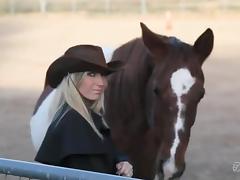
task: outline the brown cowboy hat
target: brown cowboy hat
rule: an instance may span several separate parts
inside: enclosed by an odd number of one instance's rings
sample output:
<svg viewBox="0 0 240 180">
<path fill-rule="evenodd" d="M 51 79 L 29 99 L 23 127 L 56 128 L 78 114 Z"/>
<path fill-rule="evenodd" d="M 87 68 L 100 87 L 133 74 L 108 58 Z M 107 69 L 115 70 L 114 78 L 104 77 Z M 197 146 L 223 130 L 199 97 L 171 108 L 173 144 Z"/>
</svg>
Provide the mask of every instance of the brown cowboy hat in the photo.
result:
<svg viewBox="0 0 240 180">
<path fill-rule="evenodd" d="M 103 74 L 103 75 L 107 75 L 112 73 L 118 70 L 123 67 L 124 64 L 120 61 L 114 61 L 107 63 L 106 62 L 103 52 L 101 47 L 96 46 L 92 45 L 79 45 L 69 48 L 64 54 L 64 55 L 59 58 L 52 63 L 49 67 L 46 74 L 46 78 L 47 82 L 51 87 L 56 88 L 60 83 L 65 76 L 69 73 L 91 71 Z"/>
</svg>

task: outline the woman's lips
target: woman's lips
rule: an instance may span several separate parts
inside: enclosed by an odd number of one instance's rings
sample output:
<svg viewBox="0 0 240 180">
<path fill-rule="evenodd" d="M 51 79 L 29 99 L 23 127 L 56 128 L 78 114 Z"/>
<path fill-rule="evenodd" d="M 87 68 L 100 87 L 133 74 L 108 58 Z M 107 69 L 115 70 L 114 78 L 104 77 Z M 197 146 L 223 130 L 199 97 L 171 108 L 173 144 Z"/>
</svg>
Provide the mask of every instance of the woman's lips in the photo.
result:
<svg viewBox="0 0 240 180">
<path fill-rule="evenodd" d="M 93 90 L 93 92 L 97 94 L 100 94 L 104 91 L 102 90 Z"/>
</svg>

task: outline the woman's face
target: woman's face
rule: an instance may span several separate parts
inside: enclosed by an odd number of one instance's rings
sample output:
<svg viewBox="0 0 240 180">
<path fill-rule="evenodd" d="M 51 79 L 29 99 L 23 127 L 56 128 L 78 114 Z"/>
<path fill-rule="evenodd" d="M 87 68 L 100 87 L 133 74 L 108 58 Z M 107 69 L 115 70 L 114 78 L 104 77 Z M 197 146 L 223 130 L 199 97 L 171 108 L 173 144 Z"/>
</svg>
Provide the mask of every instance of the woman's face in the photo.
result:
<svg viewBox="0 0 240 180">
<path fill-rule="evenodd" d="M 86 98 L 90 100 L 97 100 L 101 95 L 103 93 L 107 86 L 107 81 L 106 77 L 100 74 L 101 73 L 90 72 L 86 72 L 88 73 L 84 76 L 83 77 L 80 83 L 79 82 L 79 87 L 78 87 L 81 94 L 82 95 Z"/>
</svg>

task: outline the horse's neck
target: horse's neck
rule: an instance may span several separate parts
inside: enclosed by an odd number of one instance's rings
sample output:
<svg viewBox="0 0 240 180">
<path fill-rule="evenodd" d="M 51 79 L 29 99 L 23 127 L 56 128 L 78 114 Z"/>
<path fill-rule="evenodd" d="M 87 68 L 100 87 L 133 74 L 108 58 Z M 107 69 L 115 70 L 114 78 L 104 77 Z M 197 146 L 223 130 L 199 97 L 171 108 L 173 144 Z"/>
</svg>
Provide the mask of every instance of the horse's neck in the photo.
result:
<svg viewBox="0 0 240 180">
<path fill-rule="evenodd" d="M 109 78 L 109 85 L 107 90 L 105 94 L 105 101 L 106 99 L 105 108 L 105 116 L 112 130 L 112 136 L 115 142 L 125 151 L 132 151 L 128 149 L 130 148 L 137 147 L 137 145 L 135 146 L 142 137 L 141 135 L 144 135 L 147 129 L 147 123 L 144 108 L 146 82 L 148 78 L 148 70 L 147 66 L 148 64 L 146 60 L 147 53 L 141 39 L 136 39 L 124 45 L 119 48 L 114 52 L 112 60 L 118 60 L 127 61 L 125 66 L 123 70 L 119 72 L 112 74 Z M 131 147 L 128 145 L 131 143 Z"/>
<path fill-rule="evenodd" d="M 152 71 L 148 68 L 150 67 L 150 62 L 148 62 L 148 52 L 142 41 L 142 39 L 137 39 L 122 47 L 123 51 L 127 51 L 129 52 L 123 52 L 121 53 L 122 57 L 119 57 L 119 59 L 124 58 L 122 59 L 127 60 L 126 68 L 124 72 L 120 74 L 121 84 L 120 89 L 121 87 L 121 91 L 129 92 L 133 92 L 131 93 L 127 93 L 127 96 L 132 96 L 133 100 L 139 101 L 139 97 L 140 98 L 144 96 L 145 88 L 149 75 L 150 71 Z"/>
<path fill-rule="evenodd" d="M 136 39 L 122 46 L 116 50 L 113 56 L 113 60 L 118 60 L 128 61 L 123 71 L 112 75 L 110 79 L 109 90 L 107 94 L 108 98 L 108 103 L 111 102 L 111 110 L 109 111 L 113 112 L 117 111 L 117 114 L 111 114 L 111 117 L 116 116 L 117 119 L 121 118 L 119 121 L 124 124 L 124 120 L 129 122 L 129 119 L 133 119 L 138 118 L 138 122 L 141 123 L 141 118 L 144 122 L 145 113 L 144 112 L 145 90 L 147 81 L 149 76 L 149 72 L 147 58 L 148 54 L 146 48 L 145 48 L 141 39 Z M 116 119 L 113 121 L 116 122 Z"/>
</svg>

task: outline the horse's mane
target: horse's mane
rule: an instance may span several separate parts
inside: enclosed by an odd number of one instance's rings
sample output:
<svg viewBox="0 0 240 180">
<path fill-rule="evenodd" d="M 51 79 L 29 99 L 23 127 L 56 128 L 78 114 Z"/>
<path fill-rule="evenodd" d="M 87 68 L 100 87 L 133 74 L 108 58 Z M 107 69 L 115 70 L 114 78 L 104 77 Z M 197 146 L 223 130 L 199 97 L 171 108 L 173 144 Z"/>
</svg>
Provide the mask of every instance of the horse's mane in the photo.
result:
<svg viewBox="0 0 240 180">
<path fill-rule="evenodd" d="M 121 46 L 117 49 L 115 51 L 112 58 L 112 61 L 116 60 L 127 61 L 125 66 L 123 70 L 122 71 L 112 75 L 109 80 L 114 84 L 113 88 L 121 88 L 125 91 L 131 92 L 131 87 L 135 91 L 137 88 L 139 93 L 142 89 L 142 87 L 146 84 L 147 77 L 149 77 L 149 73 L 151 73 L 152 62 L 150 58 L 150 56 L 146 47 L 145 47 L 141 38 L 137 38 Z M 127 86 L 128 88 L 122 86 L 123 80 L 125 84 L 126 83 L 130 86 Z M 114 79 L 114 82 L 113 81 L 110 80 L 113 79 Z M 138 96 L 137 93 L 136 96 Z"/>
<path fill-rule="evenodd" d="M 144 131 L 147 125 L 145 124 L 148 122 L 144 122 L 146 114 L 145 115 L 143 111 L 137 114 L 132 113 L 130 112 L 135 112 L 140 109 L 144 110 L 145 102 L 145 90 L 149 75 L 152 69 L 152 63 L 150 55 L 141 38 L 137 38 L 121 46 L 117 49 L 115 51 L 112 58 L 112 61 L 116 60 L 127 61 L 125 66 L 123 70 L 111 75 L 109 79 L 109 85 L 112 89 L 106 93 L 106 109 L 111 108 L 110 115 L 107 111 L 107 117 L 114 117 L 114 124 L 111 124 L 112 121 L 110 121 L 110 125 L 112 128 L 117 127 L 125 127 L 125 130 L 133 135 L 135 130 Z M 134 119 L 138 117 L 139 121 L 135 122 L 128 121 L 130 119 Z M 121 114 L 121 117 L 115 118 L 114 115 L 117 114 Z M 112 101 L 107 101 L 109 97 Z M 131 114 L 132 118 L 129 117 Z M 111 102 L 112 104 L 108 103 Z"/>
</svg>

